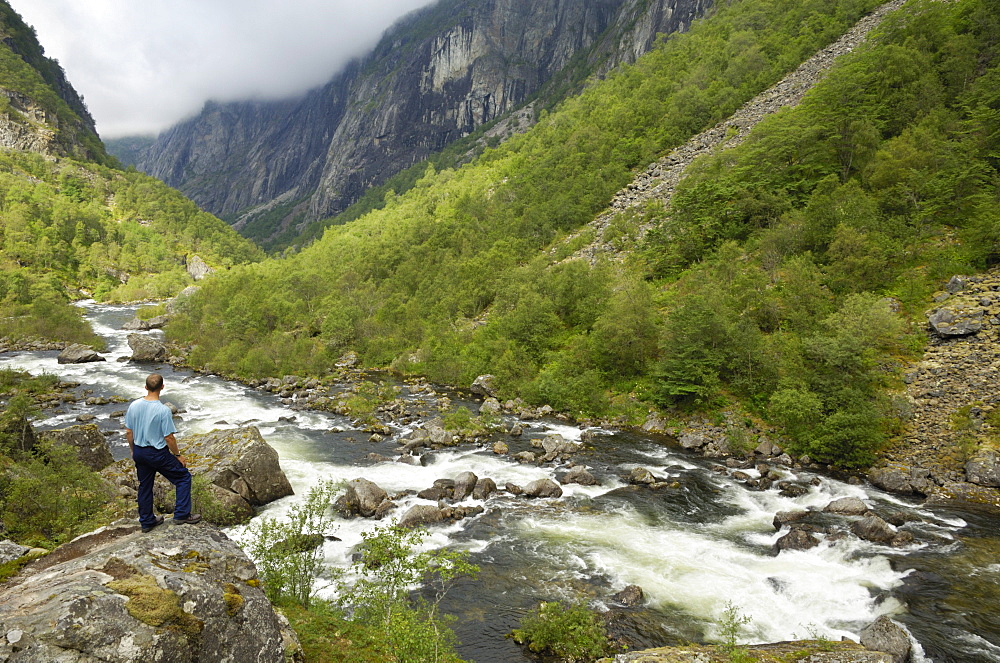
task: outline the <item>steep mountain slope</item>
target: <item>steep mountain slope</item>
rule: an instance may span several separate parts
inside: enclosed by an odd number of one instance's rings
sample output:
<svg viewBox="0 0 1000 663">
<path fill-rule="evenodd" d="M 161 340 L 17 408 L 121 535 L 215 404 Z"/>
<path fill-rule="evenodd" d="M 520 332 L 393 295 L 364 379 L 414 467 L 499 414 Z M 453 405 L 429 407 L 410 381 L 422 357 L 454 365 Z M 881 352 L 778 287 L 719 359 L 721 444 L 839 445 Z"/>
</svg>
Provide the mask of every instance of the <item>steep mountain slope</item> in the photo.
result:
<svg viewBox="0 0 1000 663">
<path fill-rule="evenodd" d="M 652 46 L 658 33 L 682 31 L 711 4 L 708 0 L 541 0 L 501 1 L 443 0 L 406 18 L 389 31 L 371 55 L 347 67 L 324 86 L 297 99 L 276 102 L 208 103 L 200 115 L 167 131 L 137 160 L 137 167 L 184 191 L 204 208 L 234 223 L 245 235 L 263 240 L 287 224 L 328 217 L 344 210 L 366 190 L 461 137 L 519 107 L 538 93 L 551 102 L 579 85 L 586 76 L 632 60 Z M 521 121 L 521 130 L 534 120 L 530 115 Z"/>
<path fill-rule="evenodd" d="M 108 157 L 81 100 L 55 62 L 47 59 L 33 32 L 5 2 L 0 2 L 0 191 L 0 336 L 14 341 L 30 337 L 95 341 L 68 300 L 84 294 L 102 299 L 141 299 L 171 295 L 192 282 L 185 270 L 186 260 L 195 252 L 218 269 L 262 257 L 259 250 L 218 219 L 202 211 L 176 191 L 149 176 L 112 167 L 116 160 Z"/>
</svg>

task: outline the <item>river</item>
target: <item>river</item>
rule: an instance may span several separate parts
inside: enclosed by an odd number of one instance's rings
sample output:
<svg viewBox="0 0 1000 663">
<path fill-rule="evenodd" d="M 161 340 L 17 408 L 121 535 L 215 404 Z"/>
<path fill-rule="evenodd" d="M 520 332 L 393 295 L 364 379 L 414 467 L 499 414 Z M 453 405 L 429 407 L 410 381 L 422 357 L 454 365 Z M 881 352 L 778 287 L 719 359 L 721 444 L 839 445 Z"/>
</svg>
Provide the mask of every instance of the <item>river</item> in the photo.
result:
<svg viewBox="0 0 1000 663">
<path fill-rule="evenodd" d="M 917 647 L 916 661 L 1000 661 L 1000 565 L 997 514 L 966 508 L 930 508 L 865 485 L 852 485 L 812 471 L 788 470 L 785 478 L 810 486 L 806 495 L 785 498 L 777 490 L 755 491 L 712 469 L 719 464 L 670 445 L 665 438 L 599 429 L 597 438 L 579 458 L 601 482 L 596 486 L 567 485 L 561 499 L 532 500 L 501 494 L 482 503 L 484 514 L 430 529 L 427 547 L 451 546 L 469 551 L 482 570 L 479 580 L 460 583 L 447 598 L 443 610 L 455 615 L 461 656 L 479 663 L 506 663 L 527 659 L 506 634 L 541 600 L 585 598 L 598 608 L 607 608 L 613 593 L 632 583 L 643 587 L 647 602 L 643 609 L 622 611 L 623 628 L 641 647 L 719 639 L 718 624 L 728 601 L 752 620 L 743 641 L 767 642 L 804 638 L 853 638 L 879 615 L 888 614 L 908 628 Z M 393 438 L 374 444 L 345 417 L 295 409 L 268 393 L 215 377 L 164 366 L 155 367 L 166 377 L 163 397 L 184 411 L 176 418 L 181 444 L 185 435 L 253 423 L 278 453 L 296 495 L 271 504 L 262 512 L 278 518 L 320 481 L 367 478 L 391 493 L 429 488 L 437 478 L 454 478 L 463 471 L 521 485 L 556 473 L 553 468 L 520 463 L 485 448 L 464 446 L 436 452 L 426 467 L 367 460 L 372 451 L 391 457 L 404 428 L 395 428 Z M 848 537 L 805 551 L 770 552 L 780 534 L 771 526 L 775 512 L 823 506 L 846 495 L 862 498 L 877 512 L 903 512 L 916 543 L 900 550 Z M 121 326 L 134 315 L 135 306 L 82 304 L 96 331 L 108 340 L 107 362 L 58 366 L 55 352 L 25 352 L 0 355 L 0 366 L 55 374 L 101 396 L 139 397 L 150 366 L 117 361 L 131 354 Z M 116 458 L 128 457 L 120 417 L 110 416 L 121 404 L 89 406 L 80 401 L 35 422 L 40 429 L 71 426 L 82 412 L 95 414 Z M 324 550 L 328 565 L 346 567 L 353 548 L 377 520 L 337 520 Z M 553 433 L 580 440 L 582 429 L 553 420 L 524 422 L 524 440 Z M 638 466 L 676 483 L 671 489 L 630 489 L 622 477 Z M 398 513 L 424 500 L 406 497 Z"/>
</svg>

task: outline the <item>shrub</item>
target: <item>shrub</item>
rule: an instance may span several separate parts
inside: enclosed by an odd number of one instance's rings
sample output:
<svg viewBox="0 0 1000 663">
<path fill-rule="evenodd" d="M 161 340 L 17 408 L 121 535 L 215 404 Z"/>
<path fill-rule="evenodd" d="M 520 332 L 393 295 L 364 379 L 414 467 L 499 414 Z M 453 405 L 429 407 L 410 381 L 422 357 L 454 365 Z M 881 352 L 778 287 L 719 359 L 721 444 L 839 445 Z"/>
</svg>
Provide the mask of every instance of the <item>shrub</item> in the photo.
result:
<svg viewBox="0 0 1000 663">
<path fill-rule="evenodd" d="M 522 620 L 520 629 L 513 630 L 511 636 L 519 643 L 527 645 L 530 651 L 558 656 L 571 663 L 593 661 L 611 652 L 611 646 L 604 627 L 598 614 L 581 604 L 564 605 L 560 602 L 542 602 L 537 609 Z"/>
</svg>

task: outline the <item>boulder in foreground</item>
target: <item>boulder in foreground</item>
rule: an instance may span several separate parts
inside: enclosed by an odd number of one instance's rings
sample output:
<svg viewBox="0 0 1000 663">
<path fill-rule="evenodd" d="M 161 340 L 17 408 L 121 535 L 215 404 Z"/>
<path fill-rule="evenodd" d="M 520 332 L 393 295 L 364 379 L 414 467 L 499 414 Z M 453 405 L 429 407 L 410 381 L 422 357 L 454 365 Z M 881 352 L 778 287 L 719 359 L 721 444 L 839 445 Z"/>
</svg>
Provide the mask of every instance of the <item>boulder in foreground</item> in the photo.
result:
<svg viewBox="0 0 1000 663">
<path fill-rule="evenodd" d="M 285 663 L 287 657 L 300 649 L 294 633 L 272 607 L 259 586 L 257 570 L 246 554 L 220 531 L 209 526 L 163 525 L 144 535 L 136 524 L 118 524 L 84 535 L 25 567 L 24 571 L 0 587 L 0 651 L 0 660 L 12 663 L 38 662 L 107 663 L 215 661 L 258 661 L 262 663 Z"/>
</svg>

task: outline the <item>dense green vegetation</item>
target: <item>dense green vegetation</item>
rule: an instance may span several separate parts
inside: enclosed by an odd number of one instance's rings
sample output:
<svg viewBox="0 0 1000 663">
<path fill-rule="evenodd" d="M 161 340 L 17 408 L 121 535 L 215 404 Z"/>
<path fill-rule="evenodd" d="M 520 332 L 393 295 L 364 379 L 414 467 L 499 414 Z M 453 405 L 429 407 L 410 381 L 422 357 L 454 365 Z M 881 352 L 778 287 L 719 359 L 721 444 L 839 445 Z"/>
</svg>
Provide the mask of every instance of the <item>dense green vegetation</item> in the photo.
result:
<svg viewBox="0 0 1000 663">
<path fill-rule="evenodd" d="M 160 182 L 135 171 L 124 171 L 67 159 L 55 160 L 31 153 L 5 152 L 0 154 L 0 334 L 14 338 L 43 337 L 91 343 L 97 342 L 74 308 L 66 306 L 70 290 L 84 290 L 99 300 L 122 301 L 168 297 L 192 282 L 183 264 L 185 258 L 196 253 L 218 270 L 262 257 L 259 250 L 224 224 Z"/>
<path fill-rule="evenodd" d="M 343 350 L 356 349 L 367 363 L 422 373 L 442 382 L 467 384 L 479 373 L 493 372 L 503 393 L 585 414 L 644 416 L 648 402 L 665 407 L 713 407 L 735 398 L 752 411 L 785 427 L 795 451 L 842 464 L 862 465 L 896 428 L 900 405 L 888 396 L 899 357 L 914 349 L 905 321 L 889 305 L 918 321 L 928 293 L 949 274 L 990 265 L 998 256 L 997 171 L 997 1 L 913 2 L 824 80 L 800 107 L 767 119 L 743 146 L 697 163 L 668 210 L 654 204 L 640 214 L 662 222 L 659 231 L 641 247 L 630 245 L 636 214 L 616 219 L 620 246 L 635 249 L 626 263 L 562 260 L 589 239 L 559 240 L 591 219 L 631 176 L 631 171 L 718 119 L 837 35 L 874 2 L 730 2 L 708 19 L 544 117 L 536 128 L 458 170 L 427 171 L 411 190 L 345 227 L 331 228 L 319 242 L 291 258 L 249 266 L 211 284 L 170 334 L 198 344 L 191 359 L 216 371 L 243 376 L 326 371 Z"/>
</svg>

